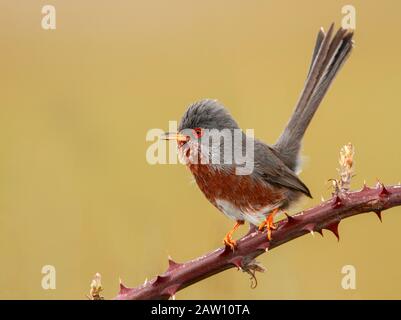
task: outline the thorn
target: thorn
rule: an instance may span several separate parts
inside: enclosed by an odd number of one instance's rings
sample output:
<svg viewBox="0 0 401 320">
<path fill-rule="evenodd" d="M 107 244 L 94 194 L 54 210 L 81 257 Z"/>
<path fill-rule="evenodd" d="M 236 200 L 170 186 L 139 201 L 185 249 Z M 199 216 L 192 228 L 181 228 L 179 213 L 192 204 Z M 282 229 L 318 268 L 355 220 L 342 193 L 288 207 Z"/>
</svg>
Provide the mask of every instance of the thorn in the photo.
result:
<svg viewBox="0 0 401 320">
<path fill-rule="evenodd" d="M 171 300 L 176 300 L 176 297 L 174 293 L 171 297 L 173 299 Z"/>
<path fill-rule="evenodd" d="M 330 231 L 336 236 L 338 241 L 340 240 L 338 229 L 339 223 L 341 221 L 336 221 L 338 222 L 335 222 L 330 225 L 325 227 L 325 229 L 329 230 Z"/>
<path fill-rule="evenodd" d="M 161 293 L 162 293 L 162 295 L 171 297 L 175 296 L 175 293 L 179 290 L 177 289 L 181 286 L 178 284 L 174 284 L 176 285 L 172 285 L 167 288 L 163 289 Z"/>
<path fill-rule="evenodd" d="M 366 179 L 363 184 L 363 187 L 361 191 L 367 191 L 371 189 L 367 186 L 366 181 Z"/>
<path fill-rule="evenodd" d="M 266 252 L 268 251 L 268 249 L 269 243 L 267 242 L 265 242 L 261 244 L 257 247 L 257 249 L 262 250 Z"/>
<path fill-rule="evenodd" d="M 166 281 L 168 277 L 166 276 L 158 275 L 152 285 L 154 285 L 162 283 Z"/>
<path fill-rule="evenodd" d="M 131 290 L 123 284 L 121 278 L 119 278 L 119 283 L 120 289 L 119 294 L 125 294 L 129 292 Z"/>
<path fill-rule="evenodd" d="M 297 222 L 297 218 L 294 217 L 289 215 L 285 212 L 286 218 L 287 216 L 287 221 L 284 226 L 289 225 L 291 225 Z"/>
<path fill-rule="evenodd" d="M 321 202 L 324 202 L 325 200 L 323 196 L 321 196 Z"/>
<path fill-rule="evenodd" d="M 303 228 L 303 230 L 308 231 L 314 238 L 315 224 L 313 223 L 312 223 L 305 225 Z"/>
<path fill-rule="evenodd" d="M 145 278 L 144 285 L 146 286 L 148 283 L 148 278 Z"/>
<path fill-rule="evenodd" d="M 380 191 L 379 196 L 384 197 L 389 196 L 390 194 L 390 193 L 386 188 L 382 182 L 380 185 Z"/>
<path fill-rule="evenodd" d="M 175 262 L 171 257 L 172 256 L 168 256 L 168 266 L 169 264 L 167 271 L 168 272 L 173 270 L 179 267 L 181 264 Z"/>
<path fill-rule="evenodd" d="M 237 258 L 232 259 L 231 263 L 239 269 L 237 270 L 241 270 L 242 272 L 242 259 L 241 257 L 237 257 Z"/>
<path fill-rule="evenodd" d="M 340 195 L 336 195 L 333 199 L 333 205 L 332 203 L 333 208 L 338 208 L 342 206 L 342 199 L 338 196 Z"/>
<path fill-rule="evenodd" d="M 314 230 L 317 232 L 323 237 L 323 233 L 321 228 L 320 230 Z"/>
<path fill-rule="evenodd" d="M 375 210 L 374 212 L 377 216 L 379 218 L 380 222 L 382 222 L 382 218 L 381 211 L 379 210 Z"/>
</svg>

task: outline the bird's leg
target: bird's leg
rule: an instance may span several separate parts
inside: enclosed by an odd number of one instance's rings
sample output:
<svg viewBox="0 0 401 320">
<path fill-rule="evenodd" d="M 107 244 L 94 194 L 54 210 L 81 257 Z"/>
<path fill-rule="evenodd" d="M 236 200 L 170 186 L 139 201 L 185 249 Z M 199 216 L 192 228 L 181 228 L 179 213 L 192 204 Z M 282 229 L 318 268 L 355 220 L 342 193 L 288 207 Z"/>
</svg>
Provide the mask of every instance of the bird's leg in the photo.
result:
<svg viewBox="0 0 401 320">
<path fill-rule="evenodd" d="M 278 207 L 271 212 L 271 213 L 266 216 L 266 219 L 258 226 L 259 231 L 262 231 L 265 226 L 266 226 L 267 232 L 267 237 L 270 242 L 271 239 L 271 230 L 274 230 L 278 228 L 274 225 L 274 217 L 279 211 Z"/>
<path fill-rule="evenodd" d="M 223 241 L 224 244 L 229 247 L 233 250 L 234 250 L 236 245 L 236 241 L 232 239 L 232 236 L 236 229 L 237 231 L 238 227 L 245 223 L 243 222 L 245 221 L 238 220 L 237 221 L 232 230 L 229 231 L 224 238 Z"/>
</svg>

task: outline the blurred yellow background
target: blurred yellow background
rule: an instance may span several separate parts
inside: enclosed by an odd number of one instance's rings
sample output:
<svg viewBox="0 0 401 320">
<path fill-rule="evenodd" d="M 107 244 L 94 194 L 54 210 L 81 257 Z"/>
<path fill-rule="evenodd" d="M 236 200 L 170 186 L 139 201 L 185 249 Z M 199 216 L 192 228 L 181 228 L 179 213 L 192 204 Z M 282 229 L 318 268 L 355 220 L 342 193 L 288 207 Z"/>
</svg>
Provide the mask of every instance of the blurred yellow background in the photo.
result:
<svg viewBox="0 0 401 320">
<path fill-rule="evenodd" d="M 340 25 L 342 5 L 351 4 L 356 8 L 356 48 L 323 102 L 305 137 L 303 153 L 308 158 L 301 176 L 315 198 L 301 202 L 298 208 L 311 207 L 330 195 L 327 179 L 335 177 L 339 148 L 350 140 L 356 147 L 356 175 L 352 186 L 359 189 L 365 179 L 371 186 L 378 178 L 392 185 L 401 179 L 400 159 L 401 71 L 400 17 L 401 1 L 270 1 L 264 0 L 186 1 L 182 0 L 124 1 L 6 1 L 0 3 L 0 83 L 1 87 L 0 104 L 0 299 L 84 299 L 95 271 L 102 273 L 106 299 L 116 295 L 120 276 L 128 286 L 136 286 L 166 269 L 168 254 L 180 262 L 199 256 L 221 245 L 222 239 L 233 223 L 208 203 L 191 179 L 189 171 L 183 165 L 149 165 L 144 157 L 150 143 L 145 141 L 146 132 L 153 128 L 168 129 L 168 120 L 178 120 L 189 104 L 202 98 L 217 98 L 228 107 L 242 128 L 254 128 L 257 137 L 273 144 L 288 120 L 304 82 L 316 34 L 320 26 L 327 26 L 333 21 Z M 333 235 L 302 237 L 261 256 L 259 260 L 267 267 L 267 273 L 258 275 L 259 285 L 252 291 L 247 274 L 232 269 L 179 292 L 176 298 L 279 299 L 327 298 L 340 299 L 401 298 L 401 266 L 399 232 L 401 225 L 401 208 L 385 211 L 382 225 L 373 214 L 361 215 L 342 222 L 340 226 L 341 240 L 338 244 Z M 46 4 L 55 5 L 57 12 L 57 29 L 48 31 L 41 29 L 41 7 Z M 45 265 L 54 265 L 57 273 L 56 290 L 43 290 L 41 269 Z M 345 265 L 356 266 L 356 290 L 343 290 L 341 268 Z"/>
</svg>

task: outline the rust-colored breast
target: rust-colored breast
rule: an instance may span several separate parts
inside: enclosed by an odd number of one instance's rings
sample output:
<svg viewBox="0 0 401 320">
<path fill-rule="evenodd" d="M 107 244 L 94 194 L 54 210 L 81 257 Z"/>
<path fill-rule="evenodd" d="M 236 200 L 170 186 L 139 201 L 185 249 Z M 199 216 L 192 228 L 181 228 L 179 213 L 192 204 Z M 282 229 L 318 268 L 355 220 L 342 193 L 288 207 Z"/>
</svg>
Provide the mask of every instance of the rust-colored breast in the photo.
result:
<svg viewBox="0 0 401 320">
<path fill-rule="evenodd" d="M 257 211 L 265 207 L 282 202 L 285 198 L 285 191 L 281 188 L 270 186 L 262 182 L 258 182 L 249 175 L 235 175 L 234 169 L 230 172 L 216 170 L 205 164 L 192 164 L 188 166 L 194 176 L 199 187 L 209 201 L 216 206 L 216 200 L 225 200 L 230 202 L 236 207 L 247 212 Z"/>
</svg>

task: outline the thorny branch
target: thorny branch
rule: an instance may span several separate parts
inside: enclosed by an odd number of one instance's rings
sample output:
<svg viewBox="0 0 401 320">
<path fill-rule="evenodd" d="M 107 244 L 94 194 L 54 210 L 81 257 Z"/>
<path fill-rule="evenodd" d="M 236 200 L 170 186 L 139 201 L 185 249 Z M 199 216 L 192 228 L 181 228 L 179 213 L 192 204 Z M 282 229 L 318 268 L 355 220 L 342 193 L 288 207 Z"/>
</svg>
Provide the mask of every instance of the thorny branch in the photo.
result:
<svg viewBox="0 0 401 320">
<path fill-rule="evenodd" d="M 374 212 L 381 219 L 381 211 L 401 205 L 401 185 L 385 186 L 379 181 L 375 187 L 370 188 L 365 185 L 360 191 L 349 191 L 350 181 L 353 174 L 353 163 L 354 149 L 352 145 L 348 144 L 341 149 L 340 156 L 339 180 L 333 180 L 335 189 L 331 199 L 324 201 L 317 206 L 299 213 L 293 216 L 289 216 L 276 224 L 277 228 L 272 234 L 272 241 L 267 241 L 266 232 L 251 231 L 237 242 L 237 247 L 234 252 L 228 248 L 219 248 L 203 256 L 184 263 L 178 263 L 169 258 L 168 263 L 168 268 L 166 272 L 135 288 L 128 288 L 120 282 L 120 291 L 115 299 L 127 300 L 146 299 L 168 299 L 174 296 L 176 292 L 197 282 L 228 269 L 235 267 L 249 274 L 254 281 L 252 286 L 256 285 L 255 271 L 263 272 L 264 268 L 254 259 L 259 255 L 306 234 L 317 232 L 323 236 L 323 229 L 329 230 L 339 239 L 338 226 L 341 220 L 361 213 Z"/>
</svg>

